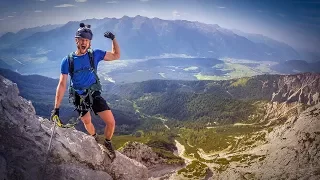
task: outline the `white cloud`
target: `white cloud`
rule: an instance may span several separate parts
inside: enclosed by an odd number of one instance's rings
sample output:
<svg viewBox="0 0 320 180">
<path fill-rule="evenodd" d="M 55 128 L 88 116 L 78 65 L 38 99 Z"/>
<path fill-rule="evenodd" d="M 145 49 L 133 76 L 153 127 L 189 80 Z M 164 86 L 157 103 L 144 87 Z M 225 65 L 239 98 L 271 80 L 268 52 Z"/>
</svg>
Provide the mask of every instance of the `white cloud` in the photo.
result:
<svg viewBox="0 0 320 180">
<path fill-rule="evenodd" d="M 7 16 L 10 18 L 15 17 L 13 16 Z"/>
<path fill-rule="evenodd" d="M 3 18 L 1 18 L 0 21 L 5 19 Z"/>
<path fill-rule="evenodd" d="M 147 2 L 151 0 L 149 0 L 140 0 L 140 2 Z"/>
<path fill-rule="evenodd" d="M 34 12 L 38 13 L 42 12 L 42 10 L 35 10 Z"/>
<path fill-rule="evenodd" d="M 63 4 L 59 5 L 53 7 L 62 8 L 69 7 L 73 7 L 75 5 L 69 4 Z"/>
<path fill-rule="evenodd" d="M 119 1 L 107 1 L 107 3 L 112 4 L 119 3 Z"/>
<path fill-rule="evenodd" d="M 11 12 L 14 13 L 18 13 L 16 12 Z"/>
<path fill-rule="evenodd" d="M 176 18 L 181 16 L 181 14 L 176 10 L 175 9 L 172 13 L 173 17 Z"/>
<path fill-rule="evenodd" d="M 216 7 L 220 9 L 225 9 L 227 7 L 220 6 Z"/>
<path fill-rule="evenodd" d="M 86 2 L 88 0 L 74 0 L 77 2 Z"/>
</svg>

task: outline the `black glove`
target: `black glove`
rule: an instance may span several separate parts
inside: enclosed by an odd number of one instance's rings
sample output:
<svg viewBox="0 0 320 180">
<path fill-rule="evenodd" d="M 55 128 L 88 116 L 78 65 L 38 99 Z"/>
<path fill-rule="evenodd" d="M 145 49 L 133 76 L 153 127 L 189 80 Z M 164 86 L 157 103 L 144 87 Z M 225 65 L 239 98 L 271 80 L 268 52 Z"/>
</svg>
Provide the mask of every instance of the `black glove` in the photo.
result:
<svg viewBox="0 0 320 180">
<path fill-rule="evenodd" d="M 56 108 L 52 110 L 51 113 L 50 120 L 53 121 L 53 118 L 56 114 L 59 118 L 59 108 Z"/>
<path fill-rule="evenodd" d="M 109 39 L 114 40 L 115 36 L 114 34 L 109 31 L 108 31 L 104 33 L 104 37 L 109 38 Z"/>
</svg>

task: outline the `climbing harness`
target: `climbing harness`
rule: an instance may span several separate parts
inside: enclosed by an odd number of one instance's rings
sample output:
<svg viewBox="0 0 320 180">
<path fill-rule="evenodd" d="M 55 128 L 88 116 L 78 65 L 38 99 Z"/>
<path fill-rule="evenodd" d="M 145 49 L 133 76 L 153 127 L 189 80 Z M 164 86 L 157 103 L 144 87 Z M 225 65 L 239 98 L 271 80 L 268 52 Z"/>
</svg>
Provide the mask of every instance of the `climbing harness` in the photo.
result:
<svg viewBox="0 0 320 180">
<path fill-rule="evenodd" d="M 93 93 L 96 91 L 101 91 L 102 87 L 98 76 L 96 71 L 97 71 L 94 64 L 94 56 L 93 51 L 92 49 L 88 49 L 88 53 L 90 62 L 90 68 L 77 70 L 75 72 L 74 68 L 74 64 L 73 53 L 68 54 L 69 70 L 70 79 L 69 90 L 69 102 L 74 104 L 76 106 L 75 110 L 79 110 L 80 112 L 93 110 L 92 109 L 93 101 Z M 89 71 L 95 74 L 96 83 L 93 84 L 88 87 L 78 88 L 73 87 L 72 83 L 71 82 L 73 77 L 75 73 L 76 73 L 83 71 Z M 84 93 L 83 94 L 79 94 L 78 95 L 77 90 L 84 91 Z M 76 96 L 79 96 L 80 99 L 78 104 L 76 101 L 77 100 Z M 86 101 L 87 97 L 89 100 L 89 102 Z M 78 116 L 81 117 L 81 116 L 82 115 Z"/>
</svg>

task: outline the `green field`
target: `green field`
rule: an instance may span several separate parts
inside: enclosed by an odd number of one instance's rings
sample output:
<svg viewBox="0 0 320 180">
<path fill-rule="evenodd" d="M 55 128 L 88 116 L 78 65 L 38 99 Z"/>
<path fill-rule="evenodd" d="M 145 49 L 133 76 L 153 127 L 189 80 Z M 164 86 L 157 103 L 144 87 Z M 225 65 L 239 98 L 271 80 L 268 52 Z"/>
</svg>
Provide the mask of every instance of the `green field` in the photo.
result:
<svg viewBox="0 0 320 180">
<path fill-rule="evenodd" d="M 276 64 L 274 62 L 264 61 L 259 62 L 250 60 L 230 59 L 224 59 L 224 64 L 218 64 L 213 67 L 221 70 L 227 72 L 226 74 L 218 76 L 219 75 L 212 75 L 214 76 L 207 75 L 203 73 L 199 73 L 195 75 L 194 76 L 199 80 L 227 80 L 236 78 L 247 77 L 263 74 L 275 73 L 270 69 L 271 65 L 272 65 Z"/>
<path fill-rule="evenodd" d="M 212 60 L 212 65 L 203 64 L 196 58 L 182 59 L 175 59 L 169 60 L 165 59 L 149 60 L 125 60 L 106 63 L 102 63 L 99 66 L 99 71 L 101 79 L 108 81 L 110 78 L 117 83 L 139 82 L 154 79 L 166 79 L 189 80 L 227 80 L 235 78 L 249 77 L 256 75 L 274 73 L 271 69 L 271 66 L 276 62 L 247 60 L 239 59 L 229 59 L 231 58 L 220 59 L 219 63 L 213 63 L 216 60 Z M 153 61 L 157 61 L 157 63 L 152 63 Z"/>
</svg>

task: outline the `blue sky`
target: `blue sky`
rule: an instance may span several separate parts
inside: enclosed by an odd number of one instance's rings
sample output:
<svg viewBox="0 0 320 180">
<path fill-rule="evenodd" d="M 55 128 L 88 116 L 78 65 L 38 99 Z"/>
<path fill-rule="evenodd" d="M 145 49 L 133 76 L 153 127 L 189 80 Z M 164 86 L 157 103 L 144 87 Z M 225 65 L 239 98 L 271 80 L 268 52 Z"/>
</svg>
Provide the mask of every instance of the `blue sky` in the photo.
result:
<svg viewBox="0 0 320 180">
<path fill-rule="evenodd" d="M 245 32 L 262 34 L 287 43 L 296 48 L 301 48 L 319 52 L 320 42 L 320 0 L 234 0 L 133 0 L 10 0 L 0 1 L 0 34 L 8 31 L 15 32 L 21 29 L 49 24 L 63 24 L 69 21 L 79 21 L 84 19 L 112 17 L 120 18 L 125 15 L 132 17 L 138 15 L 150 17 L 156 17 L 169 20 L 182 19 L 193 21 L 197 21 L 210 24 L 217 24 L 225 28 L 232 29 L 238 29 Z"/>
</svg>

